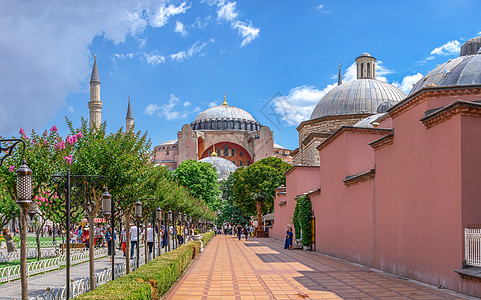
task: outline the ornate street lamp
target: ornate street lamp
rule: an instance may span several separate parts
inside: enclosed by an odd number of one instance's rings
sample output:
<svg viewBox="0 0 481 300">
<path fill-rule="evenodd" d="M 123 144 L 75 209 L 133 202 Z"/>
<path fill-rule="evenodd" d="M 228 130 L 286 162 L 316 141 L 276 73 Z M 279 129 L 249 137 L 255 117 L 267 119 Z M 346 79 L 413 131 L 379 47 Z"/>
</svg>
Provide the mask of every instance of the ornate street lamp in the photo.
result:
<svg viewBox="0 0 481 300">
<path fill-rule="evenodd" d="M 112 277 L 112 281 L 115 280 L 115 242 L 114 238 L 115 220 L 114 221 L 115 216 L 114 215 L 115 211 L 112 209 L 116 206 L 114 206 L 113 199 L 107 188 L 106 188 L 104 193 L 102 194 L 101 201 L 102 209 L 102 213 L 106 218 L 106 220 L 109 215 L 111 218 L 111 226 L 110 224 L 111 230 L 111 235 L 110 239 L 111 243 L 111 262 L 112 262 L 111 266 L 112 270 L 111 273 Z"/>
<path fill-rule="evenodd" d="M 105 191 L 102 195 L 102 214 L 107 217 L 111 215 L 112 213 L 111 209 L 113 205 L 112 204 L 112 196 L 109 194 L 108 189 L 105 189 Z"/>
<path fill-rule="evenodd" d="M 167 238 L 168 250 L 169 252 L 171 249 L 170 242 L 171 244 L 172 239 L 170 235 L 170 228 L 169 224 L 173 221 L 173 214 L 171 210 L 169 210 L 167 214 L 168 220 L 166 228 L 168 240 Z"/>
<path fill-rule="evenodd" d="M 156 219 L 158 223 L 158 241 L 159 257 L 161 253 L 161 228 L 162 214 L 162 210 L 159 206 L 156 210 Z M 155 255 L 155 250 L 154 253 Z"/>
<path fill-rule="evenodd" d="M 142 204 L 139 199 L 138 199 L 136 203 L 135 204 L 135 213 L 137 221 L 137 246 L 136 244 L 137 250 L 136 249 L 137 255 L 137 259 L 136 257 L 137 263 L 137 269 L 139 266 L 139 258 L 140 254 L 139 250 L 140 242 L 140 231 L 139 227 L 140 225 L 140 220 L 142 216 Z"/>
</svg>

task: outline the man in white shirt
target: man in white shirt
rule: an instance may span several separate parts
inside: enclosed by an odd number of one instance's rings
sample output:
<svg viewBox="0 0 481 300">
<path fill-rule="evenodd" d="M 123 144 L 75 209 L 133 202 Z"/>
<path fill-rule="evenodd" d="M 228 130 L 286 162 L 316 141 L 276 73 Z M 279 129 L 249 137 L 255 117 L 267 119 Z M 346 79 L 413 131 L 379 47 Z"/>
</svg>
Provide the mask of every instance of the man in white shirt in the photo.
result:
<svg viewBox="0 0 481 300">
<path fill-rule="evenodd" d="M 152 229 L 150 222 L 147 226 L 146 234 L 148 249 L 149 249 L 149 253 L 152 253 L 152 249 L 154 244 L 154 232 L 153 227 Z"/>
<path fill-rule="evenodd" d="M 130 257 L 132 258 L 134 254 L 134 246 L 137 247 L 137 243 L 138 239 L 137 234 L 137 228 L 135 224 L 131 224 L 130 228 L 131 246 L 130 253 Z"/>
</svg>

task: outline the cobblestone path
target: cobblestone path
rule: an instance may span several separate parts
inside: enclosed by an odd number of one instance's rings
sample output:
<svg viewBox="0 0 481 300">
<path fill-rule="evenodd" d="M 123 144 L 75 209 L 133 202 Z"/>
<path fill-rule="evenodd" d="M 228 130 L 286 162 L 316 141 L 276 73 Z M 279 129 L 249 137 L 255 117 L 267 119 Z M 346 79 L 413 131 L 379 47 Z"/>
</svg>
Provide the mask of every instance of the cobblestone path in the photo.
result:
<svg viewBox="0 0 481 300">
<path fill-rule="evenodd" d="M 475 299 L 448 291 L 422 285 L 380 272 L 373 271 L 351 263 L 314 253 L 297 250 L 283 250 L 283 243 L 269 239 L 252 239 L 248 241 L 240 241 L 229 235 L 222 235 L 214 238 L 199 257 L 190 267 L 179 283 L 173 289 L 166 299 L 275 299 Z"/>
</svg>

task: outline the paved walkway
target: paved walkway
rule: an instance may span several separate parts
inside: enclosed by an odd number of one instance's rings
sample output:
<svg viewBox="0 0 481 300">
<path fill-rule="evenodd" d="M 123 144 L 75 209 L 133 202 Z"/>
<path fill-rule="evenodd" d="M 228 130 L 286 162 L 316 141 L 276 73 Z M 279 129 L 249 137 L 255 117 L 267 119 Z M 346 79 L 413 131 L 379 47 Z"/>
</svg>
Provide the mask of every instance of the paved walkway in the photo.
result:
<svg viewBox="0 0 481 300">
<path fill-rule="evenodd" d="M 239 241 L 231 235 L 214 237 L 199 258 L 195 260 L 181 280 L 165 299 L 278 299 L 464 299 L 473 299 L 446 291 L 421 285 L 379 272 L 375 272 L 347 262 L 318 254 L 299 250 L 283 250 L 283 243 L 269 239 L 254 239 L 247 241 Z"/>
</svg>

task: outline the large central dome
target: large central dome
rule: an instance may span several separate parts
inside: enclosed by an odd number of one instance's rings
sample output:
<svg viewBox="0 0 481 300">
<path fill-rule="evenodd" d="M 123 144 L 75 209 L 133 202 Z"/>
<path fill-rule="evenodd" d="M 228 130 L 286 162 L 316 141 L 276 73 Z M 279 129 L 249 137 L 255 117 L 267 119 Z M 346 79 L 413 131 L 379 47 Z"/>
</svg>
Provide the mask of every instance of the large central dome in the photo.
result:
<svg viewBox="0 0 481 300">
<path fill-rule="evenodd" d="M 210 108 L 200 113 L 197 117 L 191 124 L 194 130 L 237 130 L 256 131 L 260 130 L 260 123 L 258 123 L 250 113 L 240 108 L 228 105 L 224 97 L 224 104 Z"/>
</svg>

